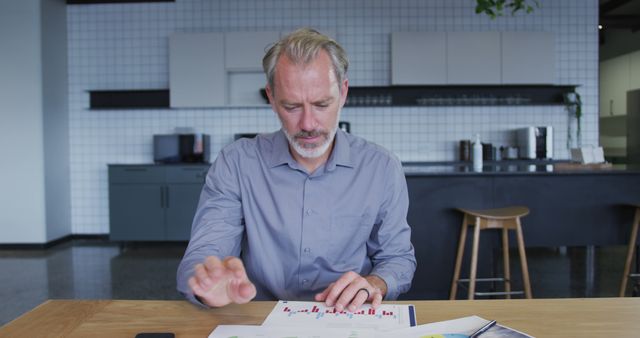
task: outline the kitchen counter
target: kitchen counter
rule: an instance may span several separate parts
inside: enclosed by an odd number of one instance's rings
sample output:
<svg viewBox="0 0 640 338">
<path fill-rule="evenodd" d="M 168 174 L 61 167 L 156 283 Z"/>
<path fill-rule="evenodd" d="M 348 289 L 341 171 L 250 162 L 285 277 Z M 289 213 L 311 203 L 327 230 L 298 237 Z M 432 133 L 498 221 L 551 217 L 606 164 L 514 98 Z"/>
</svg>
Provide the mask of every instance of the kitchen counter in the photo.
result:
<svg viewBox="0 0 640 338">
<path fill-rule="evenodd" d="M 577 166 L 565 161 L 516 161 L 487 162 L 482 173 L 476 173 L 469 169 L 470 163 L 451 162 L 429 163 L 404 163 L 410 201 L 408 219 L 418 264 L 412 287 L 406 297 L 418 299 L 447 299 L 453 271 L 462 215 L 456 208 L 482 209 L 519 205 L 528 207 L 531 212 L 522 221 L 525 246 L 530 247 L 581 246 L 602 245 L 627 245 L 634 211 L 629 205 L 640 203 L 640 169 L 636 166 Z M 501 248 L 498 234 L 484 234 L 480 251 L 479 269 L 485 278 L 492 275 L 494 251 Z M 531 279 L 536 280 L 535 271 L 531 271 Z M 464 274 L 468 273 L 468 265 L 464 265 Z"/>
<path fill-rule="evenodd" d="M 474 172 L 472 168 L 472 163 L 468 162 L 403 162 L 402 165 L 406 176 L 440 176 L 453 175 L 476 176 L 515 175 L 569 175 L 600 174 L 640 174 L 640 165 L 617 165 L 603 164 L 583 165 L 564 160 L 506 160 L 502 161 L 488 161 L 484 163 L 483 168 L 481 172 Z"/>
</svg>

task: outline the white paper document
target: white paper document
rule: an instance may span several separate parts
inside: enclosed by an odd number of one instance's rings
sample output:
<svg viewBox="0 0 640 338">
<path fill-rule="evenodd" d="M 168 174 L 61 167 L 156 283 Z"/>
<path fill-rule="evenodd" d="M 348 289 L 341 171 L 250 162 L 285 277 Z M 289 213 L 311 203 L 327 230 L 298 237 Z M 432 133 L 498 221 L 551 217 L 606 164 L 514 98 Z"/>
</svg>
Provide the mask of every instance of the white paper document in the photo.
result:
<svg viewBox="0 0 640 338">
<path fill-rule="evenodd" d="M 364 304 L 356 312 L 342 311 L 336 311 L 334 307 L 328 307 L 320 302 L 279 301 L 262 325 L 265 326 L 277 327 L 292 326 L 315 328 L 321 327 L 332 328 L 367 328 L 385 331 L 416 326 L 414 305 L 384 304 L 374 310 L 370 304 Z"/>
<path fill-rule="evenodd" d="M 374 330 L 369 329 L 345 328 L 325 328 L 285 327 L 273 327 L 250 325 L 219 325 L 209 336 L 209 338 L 375 338 Z"/>
<path fill-rule="evenodd" d="M 470 316 L 461 318 L 415 326 L 410 328 L 396 330 L 377 334 L 376 337 L 379 338 L 389 337 L 391 334 L 395 337 L 410 338 L 430 338 L 441 337 L 448 338 L 467 337 L 475 332 L 489 322 L 489 320 L 476 316 Z M 481 335 L 482 338 L 534 338 L 531 336 L 501 325 L 497 323 Z"/>
</svg>

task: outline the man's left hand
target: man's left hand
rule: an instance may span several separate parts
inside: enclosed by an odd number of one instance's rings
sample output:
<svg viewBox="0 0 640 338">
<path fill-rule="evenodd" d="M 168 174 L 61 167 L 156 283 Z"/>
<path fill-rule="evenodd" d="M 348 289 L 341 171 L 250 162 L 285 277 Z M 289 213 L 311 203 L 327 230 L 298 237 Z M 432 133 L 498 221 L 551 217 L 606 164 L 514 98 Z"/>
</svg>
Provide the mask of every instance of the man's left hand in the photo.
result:
<svg viewBox="0 0 640 338">
<path fill-rule="evenodd" d="M 380 305 L 387 290 L 386 282 L 376 275 L 362 276 L 354 272 L 347 272 L 340 277 L 336 282 L 332 283 L 322 292 L 315 296 L 315 301 L 323 301 L 328 306 L 334 306 L 338 312 L 346 309 L 352 312 L 356 311 L 360 306 L 366 302 L 370 301 L 374 309 Z"/>
</svg>

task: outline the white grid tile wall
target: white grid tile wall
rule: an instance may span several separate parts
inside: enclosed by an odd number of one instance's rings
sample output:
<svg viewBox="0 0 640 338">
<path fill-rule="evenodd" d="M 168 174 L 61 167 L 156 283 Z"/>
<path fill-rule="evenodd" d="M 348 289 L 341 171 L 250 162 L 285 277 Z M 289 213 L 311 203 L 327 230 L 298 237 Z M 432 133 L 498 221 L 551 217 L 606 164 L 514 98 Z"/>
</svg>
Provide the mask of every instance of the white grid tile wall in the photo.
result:
<svg viewBox="0 0 640 338">
<path fill-rule="evenodd" d="M 583 101 L 582 144 L 597 144 L 598 136 L 598 69 L 598 2 L 594 0 L 542 0 L 540 8 L 527 15 L 521 14 L 490 20 L 486 15 L 475 15 L 473 0 L 287 0 L 179 0 L 174 3 L 84 5 L 68 6 L 70 139 L 71 157 L 72 232 L 82 234 L 107 233 L 109 229 L 107 175 L 107 163 L 152 163 L 152 134 L 173 132 L 174 127 L 191 127 L 212 136 L 212 157 L 239 132 L 273 131 L 280 126 L 269 108 L 234 108 L 89 111 L 88 90 L 168 88 L 168 36 L 174 32 L 287 31 L 302 26 L 309 26 L 335 33 L 337 39 L 347 50 L 351 63 L 348 75 L 352 86 L 386 85 L 390 83 L 390 33 L 396 31 L 546 31 L 554 33 L 556 41 L 556 84 L 577 84 Z M 440 161 L 455 160 L 458 139 L 471 139 L 478 132 L 483 141 L 499 145 L 515 144 L 512 129 L 530 125 L 552 125 L 554 129 L 555 153 L 557 158 L 567 158 L 567 130 L 570 120 L 563 106 L 522 107 L 428 107 L 344 108 L 342 119 L 351 122 L 353 132 L 388 148 L 405 161 Z"/>
</svg>

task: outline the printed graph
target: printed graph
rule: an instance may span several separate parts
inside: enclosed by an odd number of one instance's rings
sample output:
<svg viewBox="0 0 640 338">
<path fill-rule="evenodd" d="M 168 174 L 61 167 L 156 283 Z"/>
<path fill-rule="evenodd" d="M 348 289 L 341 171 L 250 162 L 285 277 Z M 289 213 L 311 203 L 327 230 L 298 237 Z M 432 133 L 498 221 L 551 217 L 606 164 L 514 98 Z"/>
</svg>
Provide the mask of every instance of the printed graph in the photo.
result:
<svg viewBox="0 0 640 338">
<path fill-rule="evenodd" d="M 377 310 L 370 307 L 366 310 L 362 308 L 354 312 L 344 311 L 338 311 L 334 308 L 324 308 L 322 311 L 318 305 L 314 304 L 311 308 L 299 308 L 295 310 L 291 306 L 286 306 L 281 310 L 290 317 L 298 315 L 312 315 L 318 320 L 322 319 L 325 315 L 338 317 L 339 316 L 345 316 L 351 320 L 354 316 L 372 316 L 376 318 L 381 319 L 388 316 L 397 319 L 397 314 L 393 311 L 381 310 Z"/>
<path fill-rule="evenodd" d="M 342 328 L 349 327 L 354 327 L 380 329 L 394 329 L 415 326 L 415 313 L 412 305 L 388 304 L 384 304 L 375 309 L 372 308 L 370 304 L 365 304 L 359 309 L 353 312 L 347 311 L 338 311 L 333 307 L 327 307 L 323 303 L 315 302 L 279 301 L 265 321 L 262 325 L 279 326 L 307 326 L 338 327 Z"/>
</svg>

